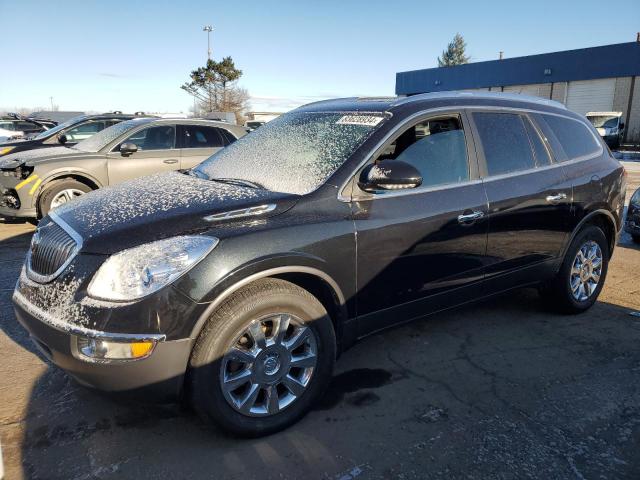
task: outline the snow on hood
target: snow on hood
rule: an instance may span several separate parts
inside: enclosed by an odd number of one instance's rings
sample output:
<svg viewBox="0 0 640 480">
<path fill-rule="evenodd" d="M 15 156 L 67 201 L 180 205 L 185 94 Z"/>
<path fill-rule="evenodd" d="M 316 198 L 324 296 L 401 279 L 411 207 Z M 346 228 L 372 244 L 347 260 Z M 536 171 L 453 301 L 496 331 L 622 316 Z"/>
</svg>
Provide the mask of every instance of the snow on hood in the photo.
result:
<svg viewBox="0 0 640 480">
<path fill-rule="evenodd" d="M 80 234 L 85 240 L 85 251 L 108 253 L 156 239 L 183 233 L 190 229 L 209 228 L 214 226 L 202 218 L 207 215 L 285 199 L 291 195 L 210 181 L 177 172 L 169 172 L 136 179 L 92 192 L 56 209 L 55 214 L 59 216 Z"/>
<path fill-rule="evenodd" d="M 14 168 L 26 162 L 32 164 L 47 160 L 51 157 L 66 156 L 85 153 L 62 146 L 53 146 L 55 147 L 40 148 L 22 151 L 4 156 L 5 157 L 0 158 L 0 168 Z"/>
</svg>

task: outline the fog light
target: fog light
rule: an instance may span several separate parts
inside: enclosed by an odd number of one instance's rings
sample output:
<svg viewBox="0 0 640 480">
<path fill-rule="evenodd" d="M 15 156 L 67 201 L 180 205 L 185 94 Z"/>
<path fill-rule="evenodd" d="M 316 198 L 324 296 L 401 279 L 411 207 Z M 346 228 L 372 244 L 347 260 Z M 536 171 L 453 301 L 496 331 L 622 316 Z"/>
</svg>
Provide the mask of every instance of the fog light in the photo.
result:
<svg viewBox="0 0 640 480">
<path fill-rule="evenodd" d="M 92 359 L 103 360 L 118 360 L 139 359 L 149 356 L 155 347 L 155 343 L 151 341 L 131 342 L 118 342 L 101 339 L 78 337 L 78 351 L 85 356 Z"/>
</svg>

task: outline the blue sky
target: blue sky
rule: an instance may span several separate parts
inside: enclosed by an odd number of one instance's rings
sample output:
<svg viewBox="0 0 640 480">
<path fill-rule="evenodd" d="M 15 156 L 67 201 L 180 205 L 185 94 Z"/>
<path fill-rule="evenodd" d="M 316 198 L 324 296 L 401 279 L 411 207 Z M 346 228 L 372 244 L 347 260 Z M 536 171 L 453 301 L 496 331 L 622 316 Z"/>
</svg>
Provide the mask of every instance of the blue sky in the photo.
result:
<svg viewBox="0 0 640 480">
<path fill-rule="evenodd" d="M 206 35 L 202 30 L 203 24 L 213 24 L 213 58 L 231 55 L 245 74 L 239 83 L 250 91 L 254 110 L 284 110 L 322 98 L 356 95 L 393 95 L 396 72 L 436 66 L 436 58 L 457 31 L 465 37 L 473 61 L 494 60 L 502 49 L 508 57 L 632 41 L 640 27 L 640 0 L 592 1 L 558 1 L 534 0 L 530 2 L 502 1 L 484 2 L 459 0 L 455 2 L 353 0 L 293 1 L 152 1 L 0 0 L 2 35 L 0 70 L 0 110 L 18 107 L 48 107 L 50 95 L 62 110 L 102 111 L 116 109 L 126 111 L 187 112 L 193 100 L 179 88 L 191 70 L 206 61 Z"/>
</svg>

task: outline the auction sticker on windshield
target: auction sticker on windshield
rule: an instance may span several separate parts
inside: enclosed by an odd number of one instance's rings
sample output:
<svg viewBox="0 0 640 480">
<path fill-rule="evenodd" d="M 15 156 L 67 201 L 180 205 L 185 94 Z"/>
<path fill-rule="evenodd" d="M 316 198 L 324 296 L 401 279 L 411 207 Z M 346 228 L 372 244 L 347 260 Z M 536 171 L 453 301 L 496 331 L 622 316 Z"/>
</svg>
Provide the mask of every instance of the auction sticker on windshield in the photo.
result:
<svg viewBox="0 0 640 480">
<path fill-rule="evenodd" d="M 383 116 L 361 115 L 343 115 L 335 124 L 354 125 L 375 126 L 379 124 L 384 118 Z"/>
</svg>

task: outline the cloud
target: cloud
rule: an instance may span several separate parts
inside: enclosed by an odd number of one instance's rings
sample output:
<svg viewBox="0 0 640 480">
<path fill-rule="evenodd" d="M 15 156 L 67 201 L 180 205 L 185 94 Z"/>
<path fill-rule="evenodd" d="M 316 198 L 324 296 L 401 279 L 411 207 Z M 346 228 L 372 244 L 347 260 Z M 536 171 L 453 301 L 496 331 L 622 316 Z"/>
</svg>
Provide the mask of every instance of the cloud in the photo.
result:
<svg viewBox="0 0 640 480">
<path fill-rule="evenodd" d="M 127 75 L 123 75 L 114 73 L 106 72 L 99 72 L 98 75 L 100 76 L 112 78 L 126 78 L 129 76 Z"/>
</svg>

